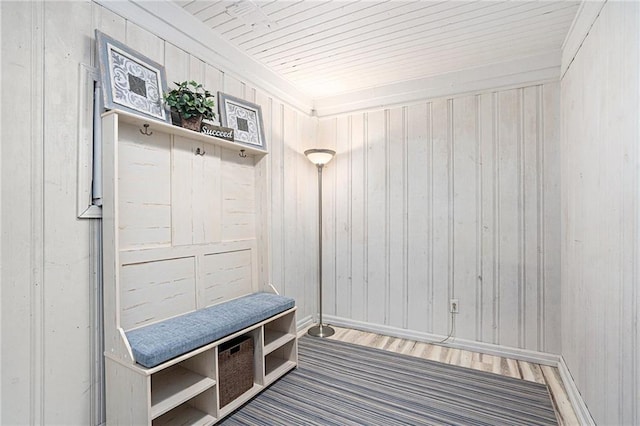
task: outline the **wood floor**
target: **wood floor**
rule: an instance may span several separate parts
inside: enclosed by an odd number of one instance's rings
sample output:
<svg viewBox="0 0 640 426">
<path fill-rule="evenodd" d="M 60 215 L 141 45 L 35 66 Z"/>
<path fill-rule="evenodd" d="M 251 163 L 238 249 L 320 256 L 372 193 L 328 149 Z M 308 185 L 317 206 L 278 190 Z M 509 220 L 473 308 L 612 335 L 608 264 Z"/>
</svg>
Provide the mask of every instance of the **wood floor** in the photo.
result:
<svg viewBox="0 0 640 426">
<path fill-rule="evenodd" d="M 516 378 L 547 384 L 550 392 L 558 420 L 559 425 L 578 425 L 578 420 L 568 399 L 557 368 L 517 360 L 452 348 L 440 345 L 419 342 L 350 329 L 335 327 L 336 333 L 329 339 L 333 339 L 386 350 L 431 360 L 495 373 Z"/>
</svg>

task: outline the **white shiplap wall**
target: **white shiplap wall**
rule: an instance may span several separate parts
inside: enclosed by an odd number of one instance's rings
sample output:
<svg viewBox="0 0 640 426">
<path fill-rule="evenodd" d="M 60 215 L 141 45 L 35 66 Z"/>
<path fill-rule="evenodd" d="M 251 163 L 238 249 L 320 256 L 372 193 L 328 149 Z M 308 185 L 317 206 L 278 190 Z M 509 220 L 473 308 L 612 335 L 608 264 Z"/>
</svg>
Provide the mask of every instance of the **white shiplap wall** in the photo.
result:
<svg viewBox="0 0 640 426">
<path fill-rule="evenodd" d="M 637 48 L 622 40 L 637 40 L 638 5 L 609 3 L 561 84 L 566 148 L 563 155 L 565 235 L 560 228 L 558 84 L 549 84 L 420 103 L 321 120 L 321 124 L 275 97 L 203 61 L 124 18 L 88 1 L 84 2 L 1 2 L 2 52 L 13 59 L 2 63 L 3 84 L 1 173 L 2 287 L 2 391 L 1 424 L 91 424 L 96 417 L 91 399 L 92 224 L 75 219 L 79 64 L 93 64 L 93 30 L 97 27 L 167 66 L 169 81 L 201 77 L 208 88 L 242 96 L 262 105 L 270 152 L 258 165 L 265 187 L 256 194 L 266 224 L 256 230 L 262 245 L 260 275 L 300 302 L 300 319 L 315 312 L 316 172 L 301 153 L 316 143 L 338 149 L 338 156 L 325 170 L 325 245 L 326 311 L 336 316 L 438 334 L 448 332 L 448 298 L 454 295 L 460 302 L 456 336 L 552 352 L 560 351 L 560 241 L 563 235 L 562 353 L 597 422 L 639 424 L 638 320 L 637 245 L 637 197 L 623 197 L 615 188 L 637 195 L 636 171 L 627 161 L 638 157 L 636 121 L 638 107 L 624 95 L 637 90 Z M 29 97 L 30 103 L 6 105 L 13 95 Z M 7 126 L 28 117 L 30 126 Z M 609 231 L 589 238 L 599 226 Z M 603 139 L 612 150 L 599 150 Z"/>
<path fill-rule="evenodd" d="M 0 172 L 2 188 L 0 192 L 1 246 L 1 285 L 2 289 L 1 310 L 1 378 L 0 423 L 41 423 L 44 400 L 33 395 L 41 388 L 45 378 L 44 341 L 45 329 L 45 290 L 42 285 L 44 277 L 44 251 L 45 231 L 43 226 L 44 210 L 42 199 L 44 194 L 43 167 L 43 138 L 44 126 L 42 108 L 32 108 L 29 102 L 42 103 L 43 89 L 43 5 L 22 3 L 10 8 L 0 4 L 2 39 L 2 112 Z M 9 106 L 4 99 L 26 99 L 18 106 Z M 88 270 L 81 257 L 75 257 L 79 270 Z M 4 31 L 12 22 L 23 22 L 10 33 Z M 88 305 L 75 310 L 76 315 L 87 314 Z M 3 84 L 9 72 L 13 73 L 12 84 Z M 88 361 L 88 353 L 78 350 L 78 357 Z M 11 122 L 27 122 L 25 126 L 7 126 Z M 61 282 L 57 289 L 64 291 L 69 288 Z M 82 239 L 87 234 L 77 233 L 71 236 Z M 12 57 L 10 67 L 4 57 Z M 75 337 L 83 338 L 83 331 L 79 331 Z M 6 414 L 11 409 L 10 418 Z"/>
<path fill-rule="evenodd" d="M 0 424 L 94 424 L 101 420 L 99 401 L 99 376 L 93 376 L 92 342 L 96 334 L 92 327 L 95 306 L 92 302 L 96 276 L 93 267 L 97 222 L 76 219 L 76 189 L 78 152 L 79 114 L 80 64 L 95 66 L 94 30 L 98 29 L 165 65 L 169 82 L 191 79 L 201 80 L 211 92 L 219 90 L 262 104 L 270 155 L 258 160 L 256 200 L 260 213 L 256 231 L 259 242 L 259 272 L 261 285 L 271 280 L 280 291 L 297 299 L 300 319 L 310 315 L 315 311 L 315 245 L 305 240 L 313 233 L 313 220 L 305 221 L 315 213 L 315 192 L 309 193 L 304 183 L 313 179 L 315 169 L 300 153 L 314 144 L 316 120 L 252 85 L 218 69 L 214 63 L 207 63 L 102 6 L 89 1 L 69 2 L 2 2 L 2 123 L 2 141 L 1 174 L 2 266 L 2 398 L 0 412 Z M 14 98 L 27 99 L 18 103 L 10 102 Z"/>
<path fill-rule="evenodd" d="M 446 336 L 450 328 L 449 298 L 458 298 L 460 312 L 456 317 L 455 336 L 465 339 L 555 353 L 560 351 L 559 319 L 560 279 L 559 262 L 559 84 L 551 83 L 444 99 L 319 120 L 319 141 L 322 146 L 335 147 L 337 155 L 325 170 L 325 261 L 326 313 L 334 317 Z"/>
<path fill-rule="evenodd" d="M 640 4 L 633 2 L 606 2 L 584 39 L 570 39 L 572 45 L 580 46 L 561 82 L 562 114 L 562 229 L 562 355 L 596 423 L 604 425 L 640 425 L 640 283 L 638 278 L 639 210 L 639 128 L 640 20 Z"/>
</svg>

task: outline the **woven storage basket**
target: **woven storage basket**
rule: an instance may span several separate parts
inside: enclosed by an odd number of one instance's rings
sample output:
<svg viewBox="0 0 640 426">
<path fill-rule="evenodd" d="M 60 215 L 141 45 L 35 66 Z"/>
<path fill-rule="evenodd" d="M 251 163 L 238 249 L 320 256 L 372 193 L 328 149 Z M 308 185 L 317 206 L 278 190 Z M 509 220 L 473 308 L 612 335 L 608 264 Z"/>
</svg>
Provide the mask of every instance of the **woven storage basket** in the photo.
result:
<svg viewBox="0 0 640 426">
<path fill-rule="evenodd" d="M 241 336 L 221 345 L 220 344 L 218 356 L 220 407 L 223 407 L 252 387 L 254 382 L 254 346 L 252 336 Z"/>
</svg>

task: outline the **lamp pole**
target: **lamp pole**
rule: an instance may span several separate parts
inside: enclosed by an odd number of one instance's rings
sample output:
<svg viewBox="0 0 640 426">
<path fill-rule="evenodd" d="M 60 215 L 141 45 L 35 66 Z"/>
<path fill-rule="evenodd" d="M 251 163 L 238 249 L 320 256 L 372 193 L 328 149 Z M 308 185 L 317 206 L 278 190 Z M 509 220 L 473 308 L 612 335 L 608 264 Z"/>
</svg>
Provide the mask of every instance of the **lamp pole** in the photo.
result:
<svg viewBox="0 0 640 426">
<path fill-rule="evenodd" d="M 321 149 L 305 150 L 305 155 L 316 165 L 318 173 L 318 272 L 319 286 L 318 290 L 319 300 L 319 323 L 308 330 L 308 334 L 315 337 L 328 337 L 334 334 L 335 330 L 328 325 L 323 324 L 323 293 L 322 289 L 323 285 L 322 276 L 322 172 L 325 165 L 332 159 L 335 152 L 331 150 Z"/>
</svg>

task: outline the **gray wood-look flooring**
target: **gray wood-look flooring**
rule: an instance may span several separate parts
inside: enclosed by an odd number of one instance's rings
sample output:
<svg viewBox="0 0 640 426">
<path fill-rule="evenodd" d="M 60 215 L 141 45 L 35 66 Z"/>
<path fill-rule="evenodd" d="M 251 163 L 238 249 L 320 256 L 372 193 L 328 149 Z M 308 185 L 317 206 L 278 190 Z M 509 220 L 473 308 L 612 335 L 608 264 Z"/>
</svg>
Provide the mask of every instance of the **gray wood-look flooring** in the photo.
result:
<svg viewBox="0 0 640 426">
<path fill-rule="evenodd" d="M 440 345 L 415 341 L 345 328 L 334 327 L 336 332 L 332 339 L 386 350 L 426 359 L 490 372 L 520 379 L 543 383 L 548 385 L 558 420 L 559 425 L 578 425 L 578 420 L 568 398 L 557 368 L 523 361 L 452 348 Z"/>
</svg>

